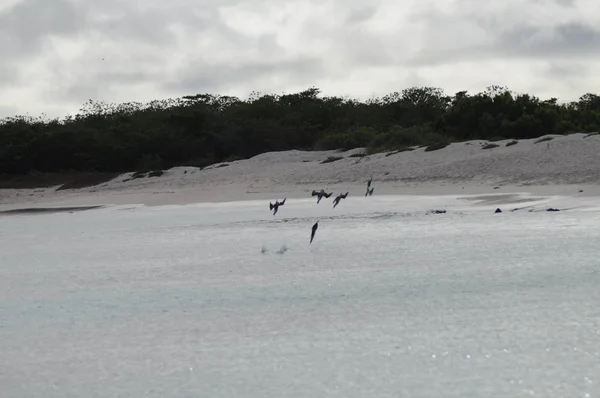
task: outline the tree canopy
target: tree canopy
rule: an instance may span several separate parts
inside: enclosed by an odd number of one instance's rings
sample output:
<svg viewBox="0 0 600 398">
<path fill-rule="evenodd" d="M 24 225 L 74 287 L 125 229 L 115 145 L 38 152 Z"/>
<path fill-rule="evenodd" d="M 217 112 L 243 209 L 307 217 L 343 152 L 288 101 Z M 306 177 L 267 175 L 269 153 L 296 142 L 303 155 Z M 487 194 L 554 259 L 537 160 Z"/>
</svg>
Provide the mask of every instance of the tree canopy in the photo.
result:
<svg viewBox="0 0 600 398">
<path fill-rule="evenodd" d="M 571 132 L 591 132 L 600 130 L 600 97 L 589 92 L 576 101 L 562 104 L 555 98 L 543 100 L 529 94 L 517 94 L 504 87 L 490 86 L 486 91 L 472 95 L 463 90 L 449 97 L 442 89 L 433 87 L 415 87 L 365 101 L 333 96 L 320 96 L 320 89 L 310 88 L 299 93 L 280 95 L 253 93 L 245 100 L 229 96 L 202 94 L 145 103 L 110 104 L 89 100 L 76 116 L 50 120 L 40 117 L 16 116 L 0 120 L 0 173 L 18 175 L 36 172 L 55 173 L 67 171 L 92 172 L 123 172 L 137 170 L 163 169 L 182 165 L 203 167 L 213 163 L 251 157 L 264 152 L 295 149 L 308 150 L 367 148 L 371 151 L 396 150 L 415 145 L 428 145 L 475 139 L 495 140 L 536 138 L 548 134 L 565 134 Z"/>
</svg>

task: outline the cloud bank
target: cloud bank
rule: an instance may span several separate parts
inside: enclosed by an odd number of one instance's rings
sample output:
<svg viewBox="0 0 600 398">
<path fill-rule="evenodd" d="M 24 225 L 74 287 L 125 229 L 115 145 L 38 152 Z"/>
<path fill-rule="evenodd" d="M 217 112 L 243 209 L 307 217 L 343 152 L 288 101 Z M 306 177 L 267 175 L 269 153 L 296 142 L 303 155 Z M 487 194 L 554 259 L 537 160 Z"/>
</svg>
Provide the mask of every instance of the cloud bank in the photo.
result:
<svg viewBox="0 0 600 398">
<path fill-rule="evenodd" d="M 585 92 L 600 92 L 600 76 L 594 73 L 600 65 L 600 3 L 589 0 L 504 0 L 500 1 L 468 0 L 251 0 L 146 0 L 137 2 L 116 0 L 0 0 L 0 49 L 3 61 L 0 65 L 0 117 L 22 114 L 60 116 L 75 113 L 89 99 L 111 102 L 142 101 L 209 92 L 246 98 L 251 92 L 278 93 L 299 91 L 314 85 L 329 95 L 347 95 L 362 99 L 421 85 L 441 87 L 449 94 L 462 90 L 477 92 L 495 84 L 544 97 L 557 97 L 563 101 L 574 100 Z"/>
</svg>

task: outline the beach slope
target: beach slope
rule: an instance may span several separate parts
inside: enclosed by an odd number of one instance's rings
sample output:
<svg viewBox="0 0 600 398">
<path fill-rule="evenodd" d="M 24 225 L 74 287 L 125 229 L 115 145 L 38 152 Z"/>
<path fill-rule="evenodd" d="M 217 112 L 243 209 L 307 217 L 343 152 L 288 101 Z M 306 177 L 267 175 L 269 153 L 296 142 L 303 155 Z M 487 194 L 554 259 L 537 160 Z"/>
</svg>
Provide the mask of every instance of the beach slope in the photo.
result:
<svg viewBox="0 0 600 398">
<path fill-rule="evenodd" d="M 313 189 L 340 192 L 350 191 L 352 196 L 365 194 L 367 179 L 373 178 L 374 195 L 397 194 L 416 194 L 443 195 L 524 192 L 545 195 L 600 195 L 600 134 L 573 134 L 565 136 L 552 135 L 530 140 L 472 141 L 451 144 L 443 148 L 429 151 L 424 147 L 367 155 L 362 148 L 345 151 L 288 151 L 264 153 L 249 159 L 217 164 L 201 169 L 194 167 L 175 167 L 155 176 L 130 171 L 98 185 L 77 189 L 59 189 L 61 185 L 45 188 L 0 190 L 0 211 L 26 207 L 114 205 L 129 204 L 162 205 L 261 199 L 308 198 Z"/>
</svg>

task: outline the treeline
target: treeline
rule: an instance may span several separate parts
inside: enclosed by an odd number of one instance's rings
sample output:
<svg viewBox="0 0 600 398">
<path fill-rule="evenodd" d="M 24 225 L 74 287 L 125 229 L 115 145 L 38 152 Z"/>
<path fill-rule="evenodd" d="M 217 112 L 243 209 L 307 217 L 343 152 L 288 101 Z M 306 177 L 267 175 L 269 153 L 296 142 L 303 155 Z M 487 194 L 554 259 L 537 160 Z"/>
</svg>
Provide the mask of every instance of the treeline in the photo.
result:
<svg viewBox="0 0 600 398">
<path fill-rule="evenodd" d="M 0 174 L 54 173 L 67 171 L 116 172 L 139 170 L 163 169 L 179 165 L 204 166 L 217 162 L 251 157 L 264 152 L 294 149 L 313 150 L 366 147 L 371 151 L 394 150 L 413 145 L 428 145 L 475 139 L 493 140 L 534 138 L 547 134 L 563 134 L 571 132 L 600 131 L 600 96 L 585 93 L 578 101 L 561 104 L 554 98 L 543 100 L 528 94 L 516 94 L 503 87 L 491 86 L 484 92 L 472 95 L 463 90 L 450 97 L 439 88 L 417 87 L 366 101 L 330 96 L 320 96 L 320 91 L 315 88 L 288 95 L 261 95 L 254 92 L 246 101 L 235 97 L 204 94 L 147 103 L 108 104 L 90 101 L 74 116 L 51 120 L 19 116 L 0 120 Z"/>
</svg>

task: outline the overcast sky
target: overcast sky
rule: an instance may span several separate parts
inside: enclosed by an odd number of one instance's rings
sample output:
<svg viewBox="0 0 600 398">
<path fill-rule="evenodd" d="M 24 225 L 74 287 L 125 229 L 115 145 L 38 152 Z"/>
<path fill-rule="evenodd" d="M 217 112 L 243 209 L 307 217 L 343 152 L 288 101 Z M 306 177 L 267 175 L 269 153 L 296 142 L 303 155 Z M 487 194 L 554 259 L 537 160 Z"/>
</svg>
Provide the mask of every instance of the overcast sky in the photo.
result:
<svg viewBox="0 0 600 398">
<path fill-rule="evenodd" d="M 245 100 L 252 91 L 267 93 L 297 92 L 312 86 L 320 87 L 325 95 L 346 95 L 361 99 L 422 85 L 442 87 L 448 95 L 464 89 L 476 94 L 490 85 L 504 85 L 517 92 L 527 92 L 544 98 L 555 96 L 562 101 L 574 100 L 586 92 L 600 92 L 600 1 L 590 0 L 180 0 L 0 0 L 0 117 L 22 114 L 60 116 L 76 113 L 88 99 L 110 102 L 142 101 L 202 93 L 236 95 Z"/>
</svg>

